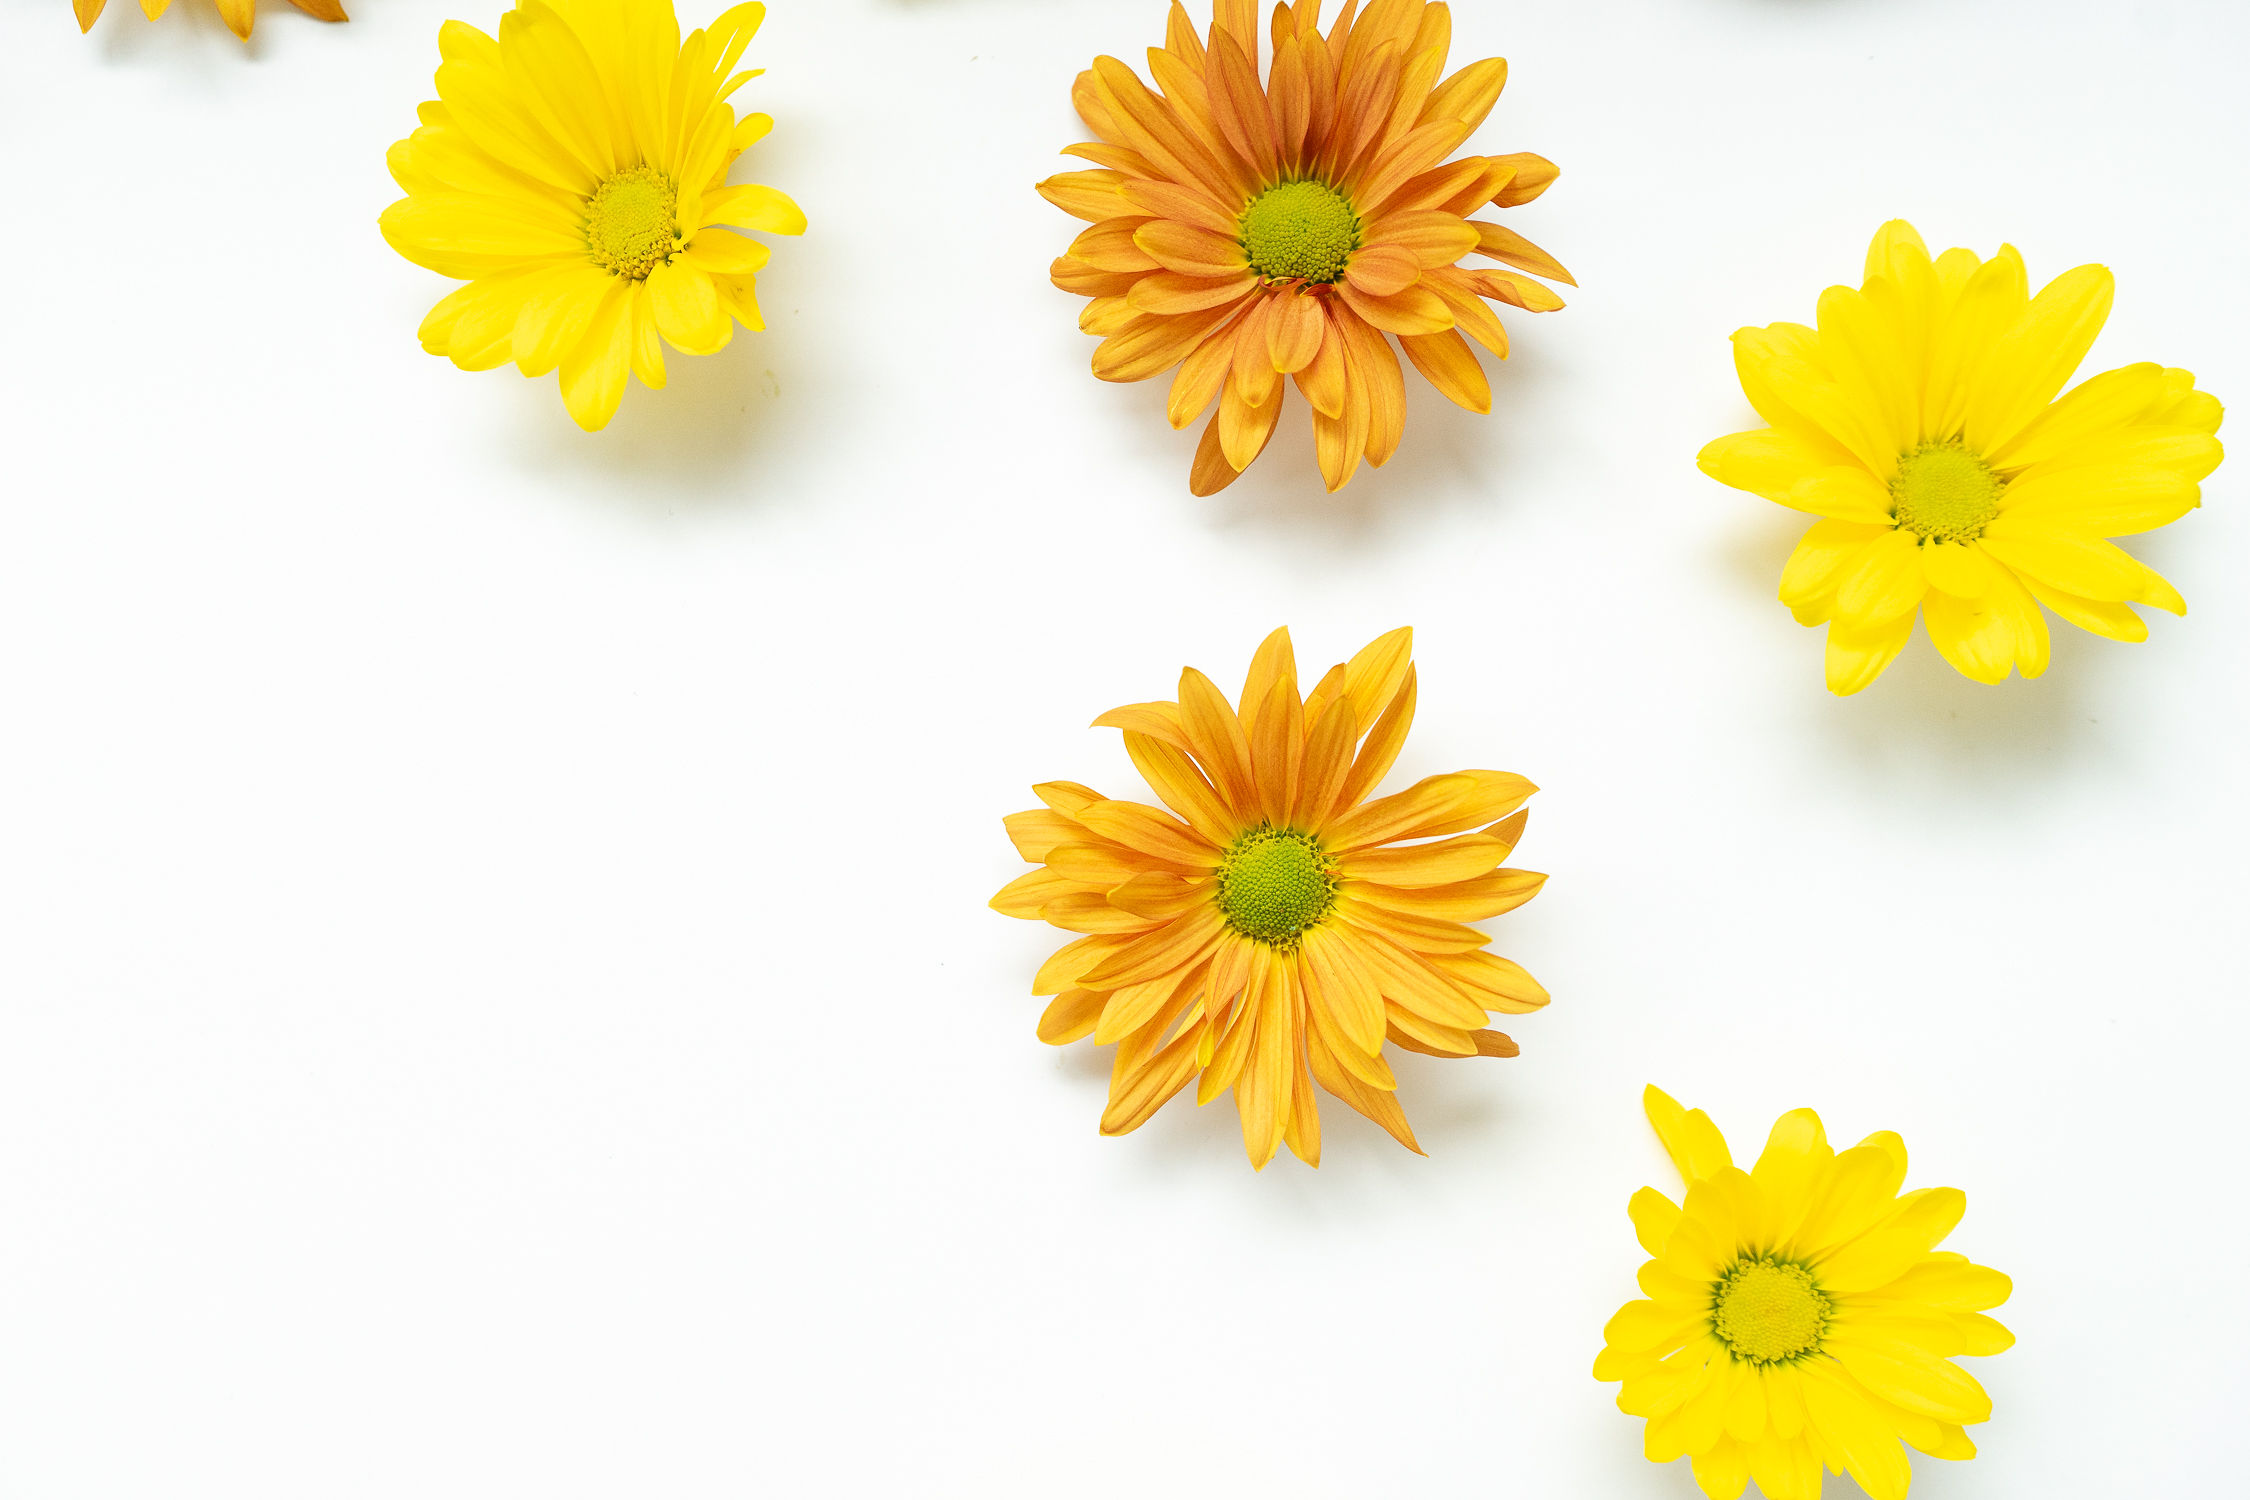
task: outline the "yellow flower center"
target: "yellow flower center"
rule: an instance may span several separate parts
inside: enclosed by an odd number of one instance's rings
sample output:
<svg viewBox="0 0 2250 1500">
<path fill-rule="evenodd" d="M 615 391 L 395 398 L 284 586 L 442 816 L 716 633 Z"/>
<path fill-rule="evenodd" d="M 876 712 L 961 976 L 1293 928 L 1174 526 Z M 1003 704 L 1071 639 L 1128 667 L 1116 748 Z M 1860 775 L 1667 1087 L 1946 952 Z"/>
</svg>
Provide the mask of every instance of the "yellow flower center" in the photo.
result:
<svg viewBox="0 0 2250 1500">
<path fill-rule="evenodd" d="M 675 188 L 670 178 L 655 167 L 641 166 L 613 175 L 599 184 L 586 206 L 585 233 L 591 259 L 602 268 L 624 278 L 643 279 L 679 247 Z"/>
<path fill-rule="evenodd" d="M 2005 486 L 1982 458 L 1956 442 L 1927 443 L 1903 456 L 1896 477 L 1890 482 L 1897 525 L 1928 541 L 1963 542 L 1975 539 L 1999 512 L 1998 500 Z"/>
<path fill-rule="evenodd" d="M 1240 935 L 1282 950 L 1294 948 L 1301 933 L 1324 917 L 1335 903 L 1336 885 L 1331 862 L 1310 834 L 1262 826 L 1239 837 L 1223 856 L 1217 878 L 1217 902 L 1229 926 Z"/>
<path fill-rule="evenodd" d="M 1712 1331 L 1738 1360 L 1761 1365 L 1791 1361 L 1818 1350 L 1827 1327 L 1832 1306 L 1809 1272 L 1800 1266 L 1767 1255 L 1739 1260 L 1713 1285 Z"/>
<path fill-rule="evenodd" d="M 1360 226 L 1349 198 L 1323 182 L 1308 179 L 1280 184 L 1267 190 L 1251 202 L 1240 218 L 1240 243 L 1252 269 L 1267 280 L 1298 279 L 1315 283 L 1332 283 L 1340 277 L 1351 252 L 1358 247 Z"/>
</svg>

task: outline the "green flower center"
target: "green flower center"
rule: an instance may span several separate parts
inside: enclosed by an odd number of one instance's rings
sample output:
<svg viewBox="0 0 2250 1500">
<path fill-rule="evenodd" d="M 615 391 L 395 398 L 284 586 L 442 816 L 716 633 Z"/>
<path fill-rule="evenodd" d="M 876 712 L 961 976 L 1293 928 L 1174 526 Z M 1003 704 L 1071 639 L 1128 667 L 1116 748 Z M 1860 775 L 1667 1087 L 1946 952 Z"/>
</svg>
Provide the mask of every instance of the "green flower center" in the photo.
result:
<svg viewBox="0 0 2250 1500">
<path fill-rule="evenodd" d="M 1983 459 L 1956 442 L 1926 443 L 1903 456 L 1891 486 L 1896 523 L 1926 541 L 1963 542 L 1975 539 L 1999 512 L 1998 500 L 2005 486 Z"/>
<path fill-rule="evenodd" d="M 1739 1361 L 1763 1365 L 1793 1361 L 1819 1349 L 1831 1315 L 1831 1304 L 1808 1271 L 1801 1266 L 1765 1255 L 1736 1261 L 1713 1286 L 1712 1331 Z"/>
<path fill-rule="evenodd" d="M 1217 877 L 1217 902 L 1229 926 L 1240 935 L 1285 951 L 1294 948 L 1301 933 L 1324 917 L 1334 905 L 1337 885 L 1330 861 L 1310 834 L 1262 826 L 1238 838 L 1223 855 Z"/>
<path fill-rule="evenodd" d="M 585 233 L 593 263 L 621 277 L 642 280 L 678 248 L 675 187 L 668 176 L 654 167 L 641 166 L 618 173 L 601 182 L 586 205 Z"/>
<path fill-rule="evenodd" d="M 1251 267 L 1267 280 L 1298 279 L 1315 283 L 1332 283 L 1340 277 L 1351 253 L 1358 247 L 1360 226 L 1349 198 L 1324 183 L 1310 179 L 1283 183 L 1267 190 L 1251 202 L 1240 218 L 1240 243 Z"/>
</svg>

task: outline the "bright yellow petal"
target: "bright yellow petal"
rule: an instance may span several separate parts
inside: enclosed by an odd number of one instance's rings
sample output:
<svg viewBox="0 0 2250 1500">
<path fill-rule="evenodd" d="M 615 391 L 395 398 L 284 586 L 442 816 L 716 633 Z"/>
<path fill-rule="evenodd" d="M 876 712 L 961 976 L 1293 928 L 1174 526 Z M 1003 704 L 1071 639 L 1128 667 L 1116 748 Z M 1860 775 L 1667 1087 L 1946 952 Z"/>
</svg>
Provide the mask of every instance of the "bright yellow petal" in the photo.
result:
<svg viewBox="0 0 2250 1500">
<path fill-rule="evenodd" d="M 2063 388 L 2089 350 L 2109 314 L 2114 297 L 2114 278 L 2105 266 L 2080 266 L 2056 278 L 2033 299 L 2019 320 L 2003 334 L 1981 363 L 1979 384 L 1968 400 L 1962 430 L 1965 441 L 1977 452 L 1992 452 L 2027 426 Z"/>
<path fill-rule="evenodd" d="M 699 267 L 682 257 L 654 267 L 645 279 L 657 330 L 666 340 L 687 353 L 699 355 L 715 353 L 730 341 L 733 324 L 721 303 L 714 280 Z"/>
<path fill-rule="evenodd" d="M 1698 466 L 1716 480 L 1792 508 L 1864 524 L 1888 525 L 1892 516 L 1888 492 L 1870 471 L 1856 465 L 1837 466 L 1833 448 L 1772 428 L 1717 438 L 1699 453 Z"/>
<path fill-rule="evenodd" d="M 2070 536 L 2040 525 L 2035 517 L 2021 520 L 2004 515 L 1987 528 L 1981 541 L 1986 551 L 2009 568 L 2056 589 L 2088 598 L 2113 602 L 2142 602 L 2184 613 L 2168 584 L 2125 552 L 2107 542 Z"/>
<path fill-rule="evenodd" d="M 1634 1193 L 1628 1203 L 1628 1211 L 1640 1245 L 1652 1256 L 1662 1256 L 1666 1242 L 1679 1220 L 1681 1211 L 1678 1205 L 1653 1188 L 1644 1187 Z"/>
<path fill-rule="evenodd" d="M 1868 546 L 1893 532 L 1889 523 L 1874 525 L 1830 519 L 1814 525 L 1803 535 L 1784 567 L 1778 595 L 1801 624 L 1812 625 L 1826 620 L 1834 611 L 1837 581 Z"/>
<path fill-rule="evenodd" d="M 742 184 L 722 189 L 705 197 L 701 215 L 705 225 L 724 225 L 774 234 L 799 235 L 806 230 L 806 219 L 802 211 L 787 195 L 772 187 L 755 184 Z"/>
<path fill-rule="evenodd" d="M 689 263 L 714 276 L 746 276 L 763 269 L 771 258 L 770 248 L 759 242 L 716 227 L 697 230 L 682 254 Z"/>
<path fill-rule="evenodd" d="M 1951 281 L 1948 272 L 1967 271 L 1958 292 L 1948 296 L 1930 349 L 1930 375 L 1923 394 L 1922 432 L 1946 437 L 1962 430 L 1992 354 L 2001 337 L 2020 322 L 2029 304 L 2025 270 L 2020 256 L 2012 246 L 2003 246 L 1992 260 L 1979 264 L 1967 252 L 1949 251 L 1936 262 L 1941 283 Z"/>
<path fill-rule="evenodd" d="M 1733 1164 L 1723 1136 L 1703 1110 L 1689 1111 L 1653 1084 L 1644 1088 L 1643 1108 L 1684 1181 L 1691 1183 L 1715 1175 Z"/>
<path fill-rule="evenodd" d="M 1924 600 L 1922 618 L 1934 646 L 1963 676 L 1992 685 L 2005 679 L 2013 667 L 2028 680 L 2042 675 L 2048 662 L 2050 637 L 2046 623 L 2031 595 L 2011 574 L 1993 569 L 1984 593 L 1971 599 L 1933 590 Z M 1951 549 L 1927 548 L 1925 552 Z"/>
<path fill-rule="evenodd" d="M 1863 548 L 1837 576 L 1838 615 L 1864 628 L 1911 614 L 1927 590 L 1926 576 L 1917 551 L 1915 534 L 1902 529 L 1883 534 Z"/>
<path fill-rule="evenodd" d="M 613 278 L 591 317 L 585 334 L 560 363 L 560 381 L 563 398 L 572 418 L 586 431 L 598 431 L 608 423 L 621 401 L 628 375 L 632 329 L 630 283 Z"/>
<path fill-rule="evenodd" d="M 1826 684 L 1831 692 L 1843 696 L 1857 693 L 1876 680 L 1896 656 L 1912 632 L 1915 614 L 1910 610 L 1889 621 L 1865 627 L 1838 619 L 1830 624 L 1826 640 L 1825 657 Z"/>
</svg>

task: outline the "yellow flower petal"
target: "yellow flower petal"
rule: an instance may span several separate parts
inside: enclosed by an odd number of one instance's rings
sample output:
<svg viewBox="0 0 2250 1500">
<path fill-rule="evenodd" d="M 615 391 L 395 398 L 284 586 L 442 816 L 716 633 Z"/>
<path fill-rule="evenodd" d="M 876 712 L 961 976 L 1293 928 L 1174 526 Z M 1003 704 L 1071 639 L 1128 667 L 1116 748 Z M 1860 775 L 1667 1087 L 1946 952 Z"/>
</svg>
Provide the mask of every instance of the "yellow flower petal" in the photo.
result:
<svg viewBox="0 0 2250 1500">
<path fill-rule="evenodd" d="M 1725 1140 L 1707 1114 L 1700 1110 L 1689 1111 L 1653 1084 L 1644 1087 L 1643 1108 L 1681 1175 L 1689 1184 L 1715 1175 L 1733 1165 Z"/>
<path fill-rule="evenodd" d="M 1978 1382 L 1952 1362 L 1900 1343 L 1866 1343 L 1838 1334 L 1827 1346 L 1850 1376 L 1867 1391 L 1906 1410 L 1954 1424 L 1983 1422 L 1991 1417 L 1991 1400 Z"/>
<path fill-rule="evenodd" d="M 1872 1291 L 1887 1286 L 1924 1258 L 1957 1225 L 1966 1208 L 1966 1197 L 1955 1188 L 1932 1188 L 1909 1194 L 1880 1222 L 1865 1233 L 1821 1257 L 1817 1263 L 1820 1284 L 1834 1295 Z"/>
<path fill-rule="evenodd" d="M 2095 599 L 2155 603 L 2150 571 L 2126 553 L 2105 541 L 2073 537 L 2038 525 L 2035 518 L 2020 520 L 2005 515 L 1985 532 L 1983 549 L 2007 567 L 2057 589 Z"/>
<path fill-rule="evenodd" d="M 2114 299 L 2114 279 L 2106 267 L 2089 265 L 2063 273 L 2039 293 L 2012 328 L 2007 330 L 1985 356 L 1980 383 L 1967 403 L 1962 429 L 1965 440 L 1977 451 L 1993 452 L 2017 434 L 2055 398 L 2081 363 L 2107 318 Z"/>
<path fill-rule="evenodd" d="M 1888 621 L 1864 626 L 1839 620 L 1830 623 L 1825 650 L 1826 685 L 1833 694 L 1846 695 L 1857 693 L 1875 680 L 1896 656 L 1912 632 L 1915 616 L 1910 610 Z"/>
<path fill-rule="evenodd" d="M 1834 447 L 1769 427 L 1723 437 L 1709 444 L 1698 454 L 1698 466 L 1714 479 L 1792 508 L 1854 522 L 1887 526 L 1891 523 L 1889 494 L 1871 472 L 1856 465 L 1839 465 Z"/>
<path fill-rule="evenodd" d="M 2010 522 L 2004 533 L 2035 524 L 2095 539 L 2147 532 L 2181 518 L 2200 504 L 2199 480 L 2219 463 L 2222 451 L 2216 440 L 2203 434 L 2154 434 L 2134 444 L 2120 443 L 2109 451 L 2118 455 L 2115 462 L 2057 462 L 2034 469 L 2009 487 L 2001 516 Z"/>
<path fill-rule="evenodd" d="M 2047 626 L 2032 597 L 2016 579 L 1999 569 L 1986 569 L 1980 578 L 1982 592 L 1974 597 L 1960 597 L 1951 591 L 1930 593 L 1923 602 L 1923 619 L 1933 645 L 1962 675 L 1987 684 L 2002 682 L 2014 667 L 2028 680 L 2042 675 L 2049 659 L 2050 639 Z"/>
<path fill-rule="evenodd" d="M 645 283 L 652 305 L 656 329 L 664 338 L 685 352 L 698 355 L 716 352 L 730 341 L 733 324 L 722 305 L 712 278 L 701 268 L 682 258 L 652 269 Z"/>
<path fill-rule="evenodd" d="M 1800 540 L 1783 569 L 1779 596 L 1802 624 L 1815 624 L 1827 619 L 1834 611 L 1837 581 L 1868 545 L 1891 533 L 1890 527 L 1827 519 L 1810 528 Z"/>
<path fill-rule="evenodd" d="M 1883 1289 L 1888 1297 L 1952 1311 L 1977 1313 L 2005 1303 L 2013 1292 L 2010 1279 L 1998 1271 L 1972 1263 L 1965 1257 L 1945 1251 L 1923 1258 Z"/>
<path fill-rule="evenodd" d="M 802 235 L 807 229 L 805 214 L 787 195 L 772 187 L 755 184 L 742 184 L 722 189 L 705 197 L 701 216 L 706 225 L 728 225 L 738 228 L 785 235 Z"/>
<path fill-rule="evenodd" d="M 1772 1439 L 1760 1444 L 1750 1452 L 1751 1474 L 1765 1500 L 1822 1500 L 1822 1464 L 1808 1443 L 1796 1438 L 1794 1431 L 1785 1439 Z M 1769 1383 L 1769 1399 L 1776 1388 L 1789 1389 L 1793 1394 L 1798 1388 L 1798 1381 Z"/>
<path fill-rule="evenodd" d="M 2098 374 L 2084 381 L 2047 408 L 2004 443 L 1993 448 L 1987 457 L 1997 466 L 2018 470 L 2064 455 L 2081 446 L 2109 438 L 2131 426 L 2147 422 L 2152 411 L 2164 398 L 2167 385 L 2165 368 L 2153 363 L 2141 363 Z"/>
<path fill-rule="evenodd" d="M 1895 1432 L 1887 1425 L 1865 1391 L 1829 1363 L 1815 1360 L 1804 1367 L 1803 1384 L 1809 1423 L 1842 1460 L 1844 1468 L 1874 1500 L 1904 1500 L 1912 1477 L 1910 1464 Z"/>
<path fill-rule="evenodd" d="M 1680 1219 L 1680 1207 L 1653 1188 L 1641 1188 L 1634 1193 L 1628 1204 L 1628 1211 L 1641 1246 L 1651 1257 L 1662 1256 L 1666 1242 Z"/>
<path fill-rule="evenodd" d="M 1902 529 L 1884 534 L 1860 550 L 1837 578 L 1837 602 L 1839 615 L 1861 626 L 1874 625 L 1911 613 L 1927 591 L 1927 583 L 1918 553 L 1915 535 Z"/>
</svg>

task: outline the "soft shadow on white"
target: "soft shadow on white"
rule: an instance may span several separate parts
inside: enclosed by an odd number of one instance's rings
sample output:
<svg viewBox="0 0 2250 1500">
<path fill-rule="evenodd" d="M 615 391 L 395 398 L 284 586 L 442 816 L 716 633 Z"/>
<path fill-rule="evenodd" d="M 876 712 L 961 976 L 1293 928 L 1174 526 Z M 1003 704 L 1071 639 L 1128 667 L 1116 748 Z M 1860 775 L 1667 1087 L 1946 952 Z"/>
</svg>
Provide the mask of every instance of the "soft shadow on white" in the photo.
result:
<svg viewBox="0 0 2250 1500">
<path fill-rule="evenodd" d="M 1556 375 L 1541 358 L 1518 347 L 1505 362 L 1478 351 L 1492 388 L 1493 412 L 1484 415 L 1459 407 L 1431 387 L 1404 359 L 1407 417 L 1399 451 L 1380 469 L 1363 463 L 1343 489 L 1327 494 L 1315 458 L 1310 410 L 1291 384 L 1284 413 L 1263 455 L 1232 485 L 1210 500 L 1216 526 L 1227 531 L 1288 533 L 1292 540 L 1308 537 L 1337 552 L 1357 551 L 1395 537 L 1419 537 L 1446 509 L 1460 505 L 1463 493 L 1475 494 L 1474 509 L 1487 512 L 1506 509 L 1518 501 L 1509 481 L 1512 461 L 1530 436 L 1524 402 L 1528 393 Z M 1162 423 L 1167 381 L 1152 381 L 1146 420 Z M 1183 436 L 1183 458 L 1191 458 L 1201 420 Z"/>
</svg>

